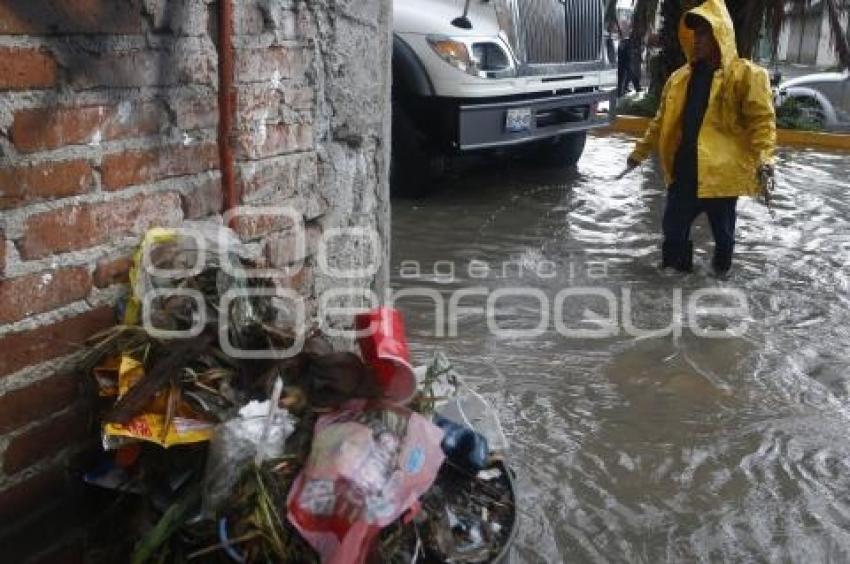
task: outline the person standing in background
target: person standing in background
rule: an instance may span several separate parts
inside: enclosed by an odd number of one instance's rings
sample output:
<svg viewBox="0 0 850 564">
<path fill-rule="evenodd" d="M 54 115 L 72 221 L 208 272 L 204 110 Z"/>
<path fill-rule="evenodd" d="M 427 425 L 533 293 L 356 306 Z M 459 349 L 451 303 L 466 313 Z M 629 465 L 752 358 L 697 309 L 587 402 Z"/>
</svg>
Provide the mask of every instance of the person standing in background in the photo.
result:
<svg viewBox="0 0 850 564">
<path fill-rule="evenodd" d="M 639 50 L 640 46 L 630 35 L 621 39 L 617 51 L 618 73 L 618 86 L 617 93 L 618 97 L 622 97 L 628 92 L 629 84 L 633 85 L 635 91 L 640 92 L 640 72 L 641 58 Z"/>
</svg>

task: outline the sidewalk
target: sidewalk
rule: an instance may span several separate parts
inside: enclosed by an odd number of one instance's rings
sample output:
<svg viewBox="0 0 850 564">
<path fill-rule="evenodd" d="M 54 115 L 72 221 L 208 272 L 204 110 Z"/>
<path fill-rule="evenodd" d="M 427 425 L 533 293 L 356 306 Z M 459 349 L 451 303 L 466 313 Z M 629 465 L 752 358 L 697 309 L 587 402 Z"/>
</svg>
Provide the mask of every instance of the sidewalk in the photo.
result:
<svg viewBox="0 0 850 564">
<path fill-rule="evenodd" d="M 777 144 L 792 147 L 824 149 L 846 151 L 850 151 L 850 135 L 830 133 L 795 130 L 777 129 Z M 611 125 L 594 130 L 594 134 L 623 133 L 638 136 L 644 132 L 649 122 L 649 118 L 626 115 L 619 115 Z"/>
</svg>

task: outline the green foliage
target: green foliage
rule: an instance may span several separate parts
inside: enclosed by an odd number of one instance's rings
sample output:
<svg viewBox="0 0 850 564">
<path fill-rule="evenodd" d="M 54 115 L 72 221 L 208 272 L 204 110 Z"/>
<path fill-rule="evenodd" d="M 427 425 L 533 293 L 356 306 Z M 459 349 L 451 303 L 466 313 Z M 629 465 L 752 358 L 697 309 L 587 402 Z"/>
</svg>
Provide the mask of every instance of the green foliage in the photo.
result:
<svg viewBox="0 0 850 564">
<path fill-rule="evenodd" d="M 781 129 L 789 129 L 813 131 L 821 131 L 824 129 L 823 118 L 818 105 L 815 101 L 805 98 L 788 98 L 782 105 L 776 108 L 777 123 L 777 127 Z"/>
<path fill-rule="evenodd" d="M 624 98 L 619 100 L 617 106 L 617 113 L 621 115 L 628 115 L 646 117 L 654 117 L 658 109 L 659 101 L 655 96 L 648 94 L 640 98 Z"/>
<path fill-rule="evenodd" d="M 823 116 L 818 105 L 814 100 L 803 98 L 789 98 L 780 106 L 776 108 L 777 127 L 781 129 L 788 129 L 814 131 L 824 131 Z M 617 110 L 617 115 L 627 115 L 645 117 L 654 117 L 658 107 L 658 99 L 650 93 L 641 98 L 623 98 L 618 101 Z"/>
</svg>

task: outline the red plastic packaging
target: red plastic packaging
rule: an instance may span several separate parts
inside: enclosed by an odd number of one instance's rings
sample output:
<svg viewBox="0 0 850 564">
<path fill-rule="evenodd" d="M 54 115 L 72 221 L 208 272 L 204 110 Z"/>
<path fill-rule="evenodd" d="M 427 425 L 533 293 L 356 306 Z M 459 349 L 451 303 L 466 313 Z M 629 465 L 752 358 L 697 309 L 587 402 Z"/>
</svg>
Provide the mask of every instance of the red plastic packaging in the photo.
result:
<svg viewBox="0 0 850 564">
<path fill-rule="evenodd" d="M 410 401 L 416 392 L 416 379 L 410 361 L 409 349 L 405 335 L 403 319 L 400 312 L 393 308 L 381 307 L 355 316 L 355 327 L 361 335 L 358 340 L 363 360 L 372 367 L 376 374 L 378 382 L 388 399 L 404 404 Z"/>
<path fill-rule="evenodd" d="M 310 455 L 305 466 L 291 487 L 287 501 L 288 519 L 318 553 L 323 564 L 364 564 L 382 529 L 416 506 L 419 498 L 430 489 L 444 460 L 440 445 L 444 433 L 426 418 L 394 403 L 353 400 L 338 411 L 324 415 L 317 422 Z"/>
</svg>

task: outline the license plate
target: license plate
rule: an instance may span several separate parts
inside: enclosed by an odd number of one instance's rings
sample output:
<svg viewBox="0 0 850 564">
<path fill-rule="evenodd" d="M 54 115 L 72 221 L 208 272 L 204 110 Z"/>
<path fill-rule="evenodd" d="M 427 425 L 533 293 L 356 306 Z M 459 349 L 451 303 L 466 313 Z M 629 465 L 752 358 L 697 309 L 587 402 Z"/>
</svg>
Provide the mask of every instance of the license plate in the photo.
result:
<svg viewBox="0 0 850 564">
<path fill-rule="evenodd" d="M 531 129 L 532 113 L 531 108 L 518 108 L 514 109 L 508 109 L 506 117 L 506 131 L 511 132 L 518 132 L 527 131 Z"/>
</svg>

